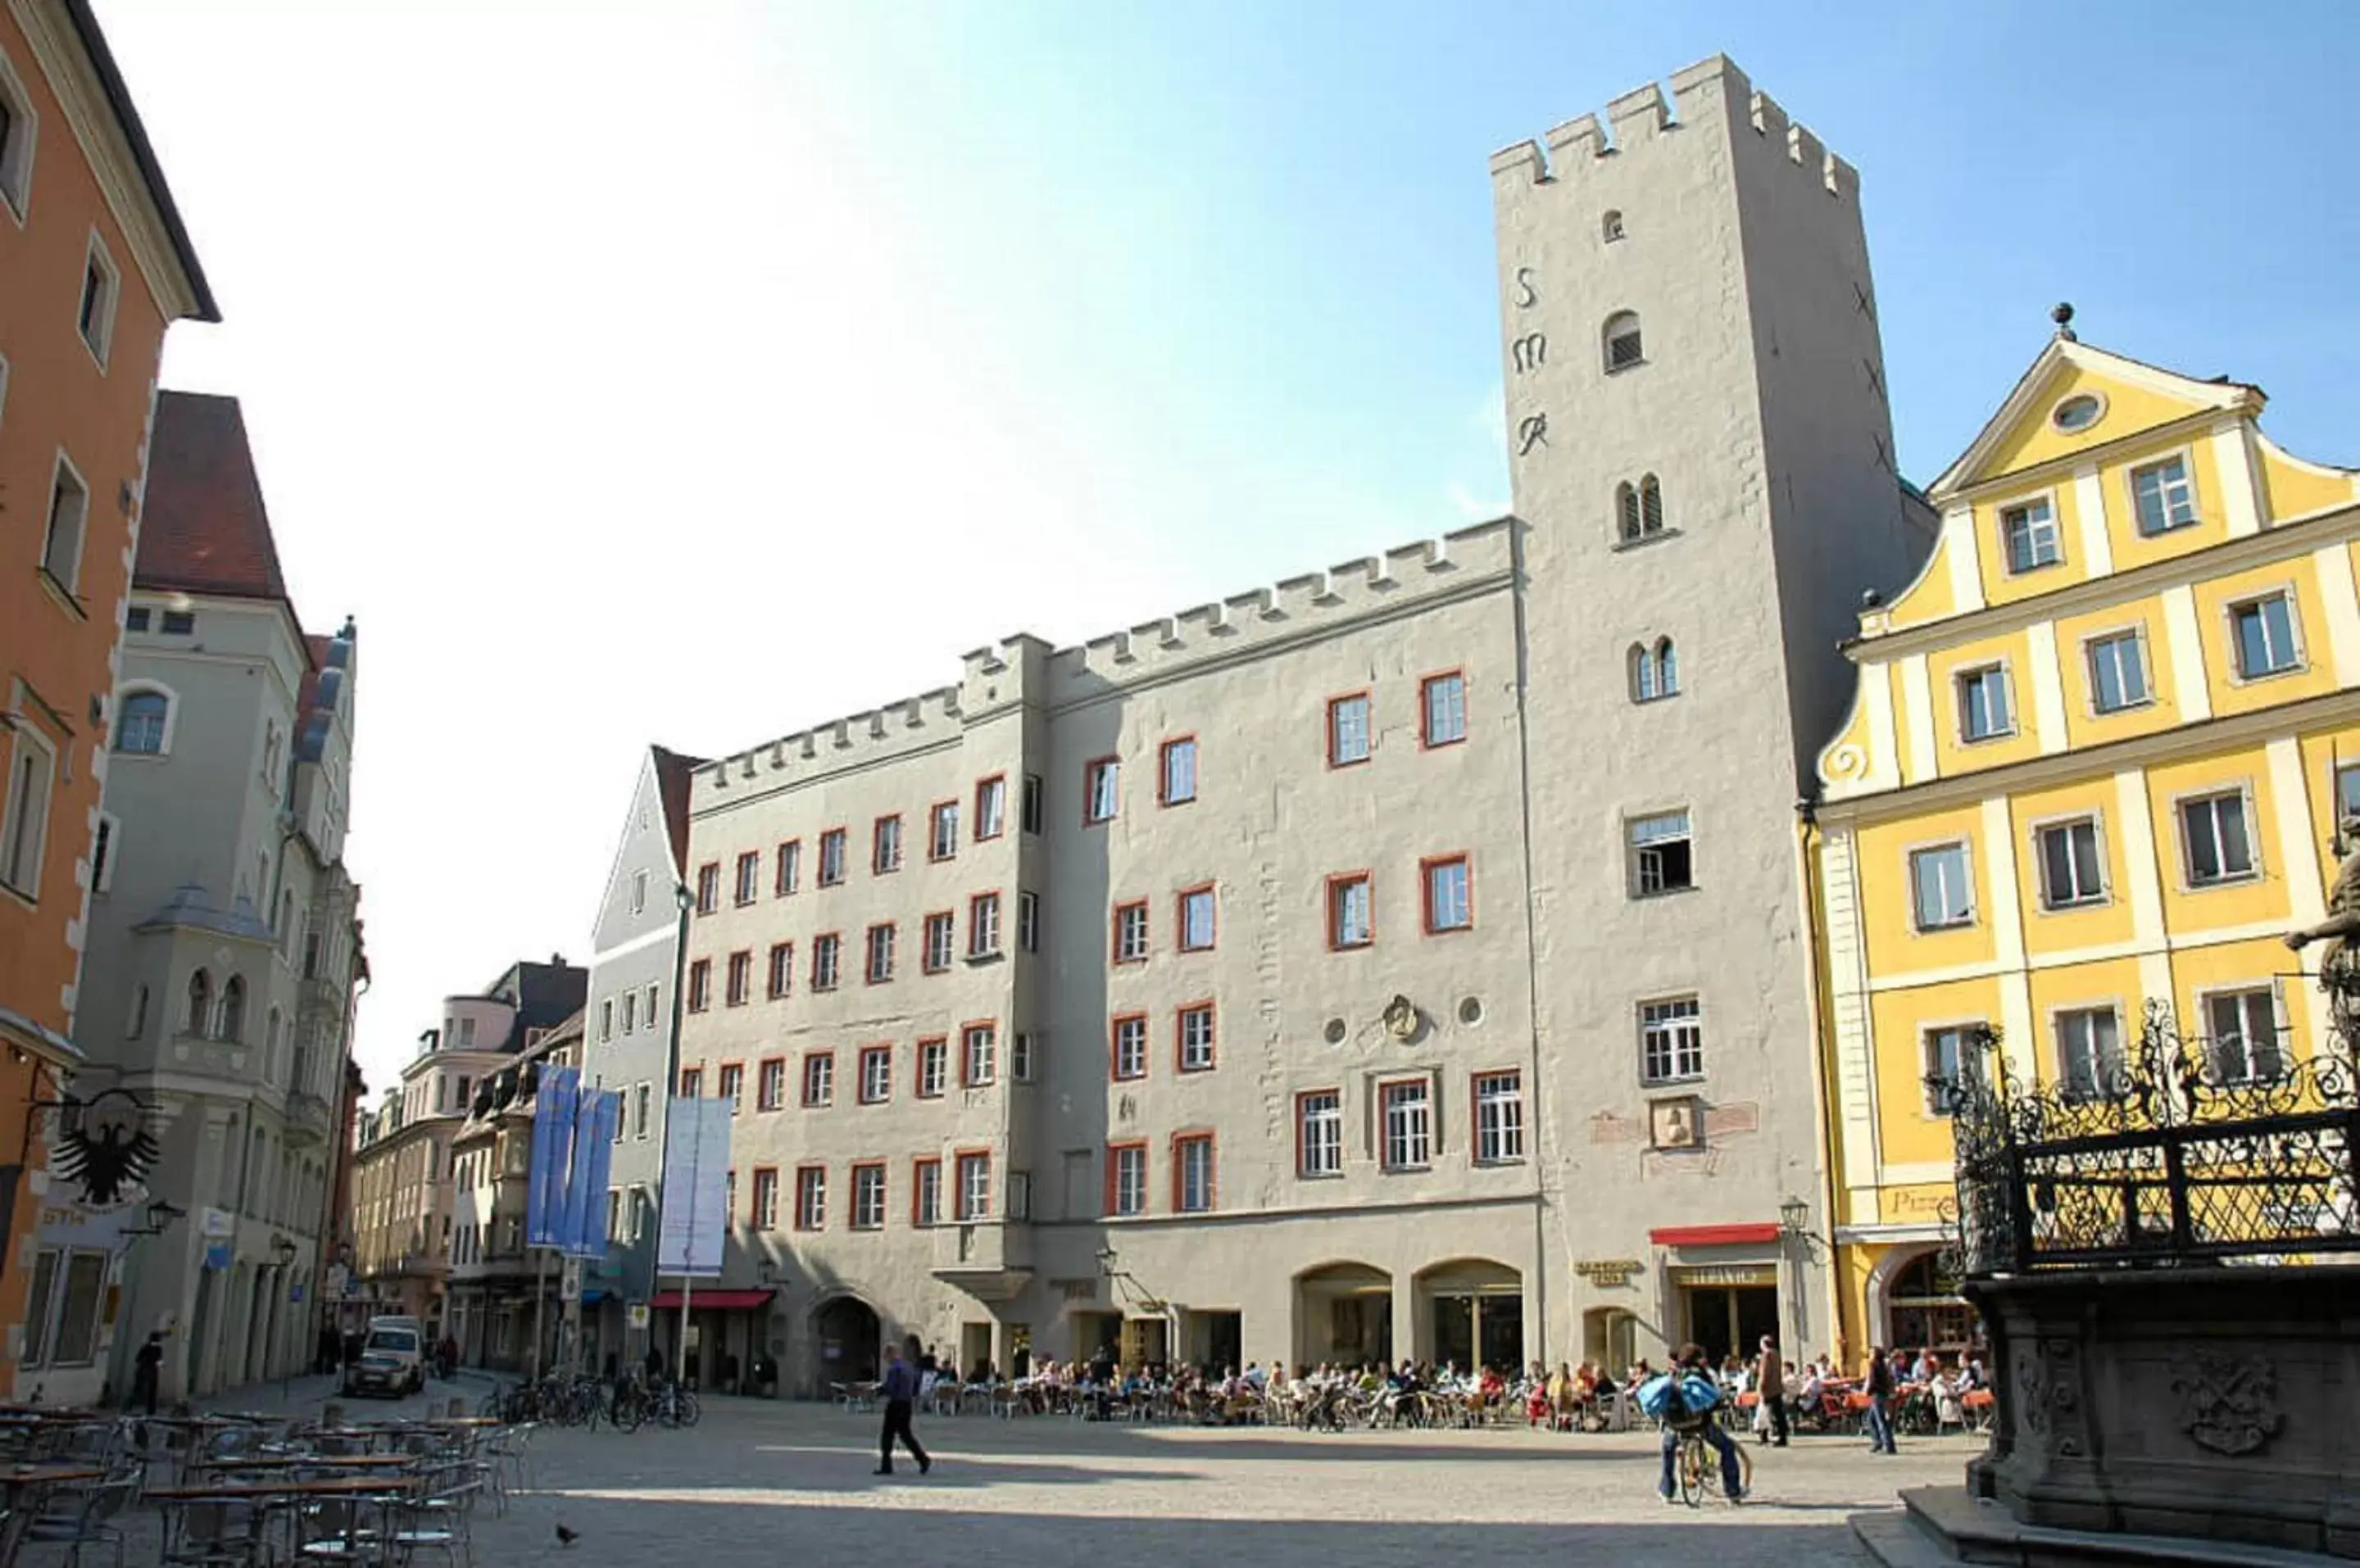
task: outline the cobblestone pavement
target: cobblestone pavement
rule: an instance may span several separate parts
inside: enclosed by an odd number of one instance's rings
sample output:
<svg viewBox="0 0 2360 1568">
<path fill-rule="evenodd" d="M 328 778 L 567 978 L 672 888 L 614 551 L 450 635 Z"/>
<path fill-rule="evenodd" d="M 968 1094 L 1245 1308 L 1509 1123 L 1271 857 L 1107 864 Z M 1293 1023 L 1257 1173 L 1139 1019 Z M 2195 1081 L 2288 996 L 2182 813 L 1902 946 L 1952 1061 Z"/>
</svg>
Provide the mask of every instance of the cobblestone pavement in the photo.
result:
<svg viewBox="0 0 2360 1568">
<path fill-rule="evenodd" d="M 1098 1425 L 1063 1419 L 921 1418 L 918 1428 L 937 1463 L 923 1478 L 903 1455 L 892 1478 L 874 1476 L 876 1418 L 823 1406 L 712 1399 L 699 1427 L 684 1432 L 540 1431 L 532 1443 L 532 1486 L 502 1518 L 484 1509 L 476 1528 L 477 1562 L 543 1568 L 696 1561 L 709 1568 L 778 1563 L 961 1564 L 963 1568 L 1218 1564 L 1222 1568 L 1328 1561 L 1359 1565 L 1559 1563 L 1866 1565 L 1846 1521 L 1856 1511 L 1894 1507 L 1899 1486 L 1957 1479 L 1979 1442 L 1956 1437 L 1907 1443 L 1898 1459 L 1872 1456 L 1856 1439 L 1800 1439 L 1786 1451 L 1753 1446 L 1757 1501 L 1743 1508 L 1667 1508 L 1656 1500 L 1654 1434 L 1571 1435 L 1508 1431 L 1329 1434 Z M 466 1380 L 431 1392 L 479 1399 L 485 1385 Z M 559 1522 L 583 1536 L 570 1550 L 556 1541 Z M 231 1399 L 224 1408 L 269 1408 L 277 1399 Z M 293 1402 L 316 1406 L 325 1390 L 316 1383 Z M 421 1400 L 383 1410 L 413 1414 Z"/>
</svg>

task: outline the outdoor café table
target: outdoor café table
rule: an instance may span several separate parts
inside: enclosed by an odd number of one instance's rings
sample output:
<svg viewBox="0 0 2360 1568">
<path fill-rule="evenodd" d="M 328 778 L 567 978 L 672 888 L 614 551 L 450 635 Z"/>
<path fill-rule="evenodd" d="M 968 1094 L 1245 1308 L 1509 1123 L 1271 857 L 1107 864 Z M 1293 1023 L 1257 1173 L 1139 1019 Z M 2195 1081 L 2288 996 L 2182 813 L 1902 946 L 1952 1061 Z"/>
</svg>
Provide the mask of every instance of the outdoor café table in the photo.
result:
<svg viewBox="0 0 2360 1568">
<path fill-rule="evenodd" d="M 307 1502 L 331 1498 L 374 1499 L 415 1486 L 417 1476 L 380 1475 L 270 1481 L 202 1483 L 148 1488 L 144 1497 L 165 1506 L 167 1512 L 194 1505 L 248 1503 L 263 1509 L 296 1509 Z M 164 1536 L 168 1547 L 173 1537 L 169 1519 Z M 290 1524 L 290 1557 L 295 1545 Z"/>
<path fill-rule="evenodd" d="M 0 1504 L 0 1565 L 14 1563 L 25 1526 L 37 1510 L 39 1493 L 49 1486 L 104 1479 L 105 1472 L 103 1468 L 80 1465 L 31 1463 L 0 1465 L 0 1491 L 5 1491 L 5 1504 Z M 20 1512 L 19 1501 L 29 1495 L 35 1501 L 36 1507 Z"/>
<path fill-rule="evenodd" d="M 397 1454 L 325 1455 L 276 1454 L 252 1457 L 224 1456 L 201 1461 L 191 1468 L 211 1471 L 336 1470 L 374 1470 L 399 1469 L 411 1463 L 410 1456 Z"/>
</svg>

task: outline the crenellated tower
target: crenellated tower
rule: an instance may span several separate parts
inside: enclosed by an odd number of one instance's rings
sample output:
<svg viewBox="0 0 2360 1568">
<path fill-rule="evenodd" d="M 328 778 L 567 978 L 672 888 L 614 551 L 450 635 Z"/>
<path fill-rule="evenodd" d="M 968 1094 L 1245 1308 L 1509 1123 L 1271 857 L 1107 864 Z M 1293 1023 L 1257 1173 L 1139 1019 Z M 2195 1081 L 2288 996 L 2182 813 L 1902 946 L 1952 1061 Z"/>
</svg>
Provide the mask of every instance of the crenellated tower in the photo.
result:
<svg viewBox="0 0 2360 1568">
<path fill-rule="evenodd" d="M 1818 1203 L 1808 963 L 1792 807 L 1818 746 L 1839 720 L 1847 685 L 1838 644 L 1863 592 L 1904 583 L 1931 532 L 1896 473 L 1856 173 L 1718 55 L 1675 75 L 1669 98 L 1652 83 L 1493 157 L 1509 446 L 1524 560 L 1536 1026 L 1564 1189 L 1656 1216 L 1669 1333 L 1683 1332 L 1682 1280 L 1731 1268 L 1730 1281 L 1775 1264 L 1791 1336 L 1808 1341 L 1825 1326 L 1802 1258 L 1757 1254 L 1782 1197 Z M 1577 1258 L 1609 1242 L 1584 1242 L 1589 1212 L 1568 1206 L 1563 1218 Z M 1576 1282 L 1576 1313 L 1604 1310 L 1614 1290 Z M 1757 1238 L 1716 1246 L 1659 1241 L 1684 1230 Z"/>
</svg>

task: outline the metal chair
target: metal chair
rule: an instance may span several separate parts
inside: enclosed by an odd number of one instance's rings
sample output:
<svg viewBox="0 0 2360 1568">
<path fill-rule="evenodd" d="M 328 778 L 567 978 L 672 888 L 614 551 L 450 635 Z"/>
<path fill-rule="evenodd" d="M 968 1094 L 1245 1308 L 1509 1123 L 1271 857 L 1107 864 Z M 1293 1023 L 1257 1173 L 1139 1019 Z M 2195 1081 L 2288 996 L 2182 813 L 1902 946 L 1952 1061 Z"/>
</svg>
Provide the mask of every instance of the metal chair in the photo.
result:
<svg viewBox="0 0 2360 1568">
<path fill-rule="evenodd" d="M 71 1568 L 79 1568 L 83 1549 L 95 1542 L 112 1548 L 116 1568 L 123 1568 L 126 1535 L 117 1521 L 136 1500 L 144 1476 L 144 1465 L 117 1465 L 100 1481 L 79 1486 L 59 1487 L 40 1514 L 31 1519 L 19 1537 L 24 1544 L 67 1546 L 64 1562 Z"/>
<path fill-rule="evenodd" d="M 387 1538 L 398 1562 L 407 1564 L 420 1550 L 441 1551 L 450 1563 L 473 1565 L 471 1515 L 482 1486 L 470 1464 L 444 1465 L 427 1473 L 421 1490 L 395 1503 L 396 1527 Z"/>
</svg>

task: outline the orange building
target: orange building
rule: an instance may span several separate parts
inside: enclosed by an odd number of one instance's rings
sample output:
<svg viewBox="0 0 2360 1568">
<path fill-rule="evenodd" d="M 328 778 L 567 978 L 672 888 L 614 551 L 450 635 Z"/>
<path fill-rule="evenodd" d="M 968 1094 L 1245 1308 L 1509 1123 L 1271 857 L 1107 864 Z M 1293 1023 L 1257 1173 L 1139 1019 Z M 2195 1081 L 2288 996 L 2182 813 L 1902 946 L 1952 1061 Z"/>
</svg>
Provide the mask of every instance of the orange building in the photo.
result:
<svg viewBox="0 0 2360 1568">
<path fill-rule="evenodd" d="M 106 847 L 95 835 L 108 750 L 109 703 L 144 492 L 148 436 L 164 332 L 176 319 L 218 320 L 217 310 L 138 116 L 86 0 L 19 0 L 0 9 L 0 1395 L 7 1394 L 21 1356 L 28 1284 L 25 1244 L 33 1230 L 46 1158 L 38 1103 L 57 1100 L 76 1062 L 71 1035 L 87 899 Z"/>
</svg>

